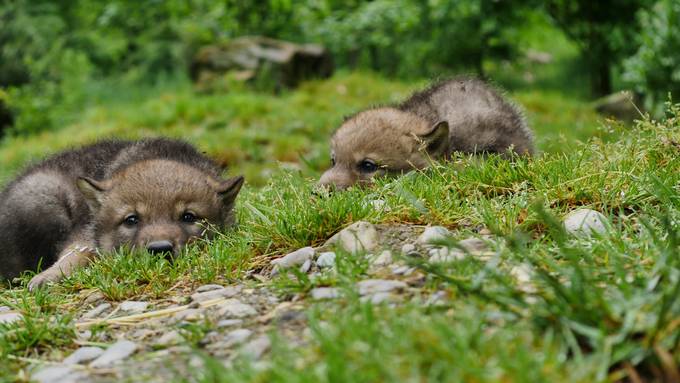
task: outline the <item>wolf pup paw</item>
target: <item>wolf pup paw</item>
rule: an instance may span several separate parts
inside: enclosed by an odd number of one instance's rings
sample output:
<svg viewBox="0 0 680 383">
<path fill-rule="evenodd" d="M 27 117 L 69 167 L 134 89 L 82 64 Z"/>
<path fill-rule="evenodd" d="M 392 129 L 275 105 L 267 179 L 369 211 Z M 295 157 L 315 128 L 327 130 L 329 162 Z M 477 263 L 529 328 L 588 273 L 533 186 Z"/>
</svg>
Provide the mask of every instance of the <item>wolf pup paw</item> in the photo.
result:
<svg viewBox="0 0 680 383">
<path fill-rule="evenodd" d="M 38 274 L 31 279 L 28 285 L 29 291 L 34 291 L 40 288 L 45 286 L 51 282 L 57 282 L 63 278 L 60 272 L 56 272 L 53 270 L 47 270 Z"/>
</svg>

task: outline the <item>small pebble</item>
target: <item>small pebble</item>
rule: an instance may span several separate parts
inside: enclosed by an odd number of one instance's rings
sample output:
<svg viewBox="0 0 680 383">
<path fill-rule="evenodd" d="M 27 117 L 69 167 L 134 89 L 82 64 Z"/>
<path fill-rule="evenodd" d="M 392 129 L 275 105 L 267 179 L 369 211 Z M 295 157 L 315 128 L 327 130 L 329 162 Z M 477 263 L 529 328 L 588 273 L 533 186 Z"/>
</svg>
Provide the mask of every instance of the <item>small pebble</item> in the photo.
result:
<svg viewBox="0 0 680 383">
<path fill-rule="evenodd" d="M 400 275 L 407 276 L 411 274 L 416 270 L 415 267 L 411 267 L 406 265 L 395 265 L 392 269 L 392 274 L 395 275 Z"/>
<path fill-rule="evenodd" d="M 141 313 L 145 311 L 149 304 L 148 302 L 138 301 L 123 301 L 119 306 L 119 310 L 126 313 L 130 314 Z"/>
<path fill-rule="evenodd" d="M 359 221 L 352 224 L 339 232 L 327 241 L 327 244 L 337 244 L 343 249 L 353 254 L 365 251 L 370 251 L 376 248 L 378 244 L 378 234 L 373 224 L 363 221 Z"/>
<path fill-rule="evenodd" d="M 461 240 L 457 243 L 470 253 L 473 254 L 491 250 L 490 249 L 489 245 L 484 241 L 478 238 L 472 237 Z"/>
<path fill-rule="evenodd" d="M 382 267 L 390 265 L 393 261 L 392 254 L 389 250 L 384 250 L 381 254 L 376 257 L 372 262 L 372 265 L 376 267 Z"/>
<path fill-rule="evenodd" d="M 156 340 L 155 345 L 164 347 L 178 344 L 183 343 L 184 339 L 179 332 L 175 330 L 171 330 L 160 337 Z"/>
<path fill-rule="evenodd" d="M 225 319 L 217 322 L 216 327 L 219 328 L 230 327 L 235 326 L 239 326 L 243 323 L 243 319 Z"/>
<path fill-rule="evenodd" d="M 0 312 L 0 324 L 9 324 L 17 321 L 22 319 L 23 317 L 24 316 L 20 313 L 16 312 L 10 312 L 6 311 L 4 312 Z"/>
<path fill-rule="evenodd" d="M 191 322 L 199 320 L 204 317 L 204 310 L 199 308 L 193 309 L 187 309 L 177 312 L 173 314 L 173 318 L 177 321 L 184 321 Z"/>
<path fill-rule="evenodd" d="M 130 356 L 137 350 L 138 346 L 136 343 L 126 340 L 120 340 L 112 345 L 100 356 L 88 365 L 93 368 L 107 367 L 116 362 L 124 359 Z"/>
<path fill-rule="evenodd" d="M 193 302 L 204 302 L 216 299 L 225 298 L 230 298 L 235 296 L 239 294 L 242 290 L 242 286 L 238 285 L 239 286 L 232 286 L 224 287 L 220 286 L 220 288 L 199 292 L 192 294 L 191 298 Z"/>
<path fill-rule="evenodd" d="M 31 381 L 36 381 L 40 383 L 56 383 L 77 382 L 75 375 L 78 371 L 71 365 L 57 365 L 44 368 L 40 370 L 36 373 L 31 376 Z"/>
<path fill-rule="evenodd" d="M 104 349 L 97 347 L 89 347 L 81 347 L 72 353 L 66 358 L 63 361 L 64 364 L 78 364 L 91 361 L 99 357 L 104 353 Z"/>
<path fill-rule="evenodd" d="M 90 294 L 84 299 L 83 304 L 88 305 L 93 304 L 101 300 L 105 300 L 105 296 L 101 292 L 97 291 L 95 292 Z"/>
<path fill-rule="evenodd" d="M 429 261 L 433 263 L 447 263 L 465 258 L 465 253 L 455 248 L 438 247 L 429 250 L 428 253 L 430 256 Z"/>
<path fill-rule="evenodd" d="M 411 255 L 416 252 L 416 248 L 414 244 L 408 243 L 407 243 L 403 245 L 401 249 L 401 253 L 404 255 Z"/>
<path fill-rule="evenodd" d="M 236 299 L 229 299 L 220 305 L 218 313 L 219 316 L 229 318 L 242 318 L 255 315 L 258 313 L 251 305 L 245 304 Z"/>
<path fill-rule="evenodd" d="M 292 267 L 302 265 L 308 260 L 309 260 L 314 256 L 315 252 L 314 248 L 310 247 L 304 247 L 286 255 L 285 256 L 271 261 L 271 264 L 279 268 L 283 269 Z"/>
<path fill-rule="evenodd" d="M 89 311 L 82 316 L 82 319 L 91 319 L 95 318 L 99 316 L 111 307 L 111 304 L 107 303 L 103 303 Z"/>
<path fill-rule="evenodd" d="M 335 252 L 324 252 L 319 255 L 319 256 L 316 261 L 317 266 L 321 268 L 331 268 L 335 266 L 335 262 L 336 256 Z"/>
<path fill-rule="evenodd" d="M 359 294 L 363 296 L 383 292 L 389 292 L 402 290 L 407 288 L 407 284 L 403 282 L 394 280 L 368 279 L 356 283 L 359 290 Z"/>
<path fill-rule="evenodd" d="M 582 208 L 570 212 L 564 219 L 564 226 L 567 232 L 573 235 L 589 237 L 596 233 L 601 234 L 605 234 L 609 225 L 607 218 L 599 212 L 594 210 Z"/>
<path fill-rule="evenodd" d="M 12 310 L 9 308 L 11 307 L 6 306 L 0 306 L 0 313 L 8 311 Z"/>
<path fill-rule="evenodd" d="M 242 343 L 248 339 L 252 335 L 252 331 L 248 329 L 236 329 L 226 334 L 222 342 L 225 347 L 230 347 L 234 345 Z"/>
<path fill-rule="evenodd" d="M 299 271 L 302 273 L 307 273 L 311 268 L 312 263 L 311 259 L 307 259 L 300 267 Z"/>
<path fill-rule="evenodd" d="M 379 293 L 372 294 L 365 296 L 363 296 L 360 300 L 363 302 L 369 302 L 372 304 L 380 304 L 385 302 L 389 302 L 393 301 L 395 297 L 390 293 L 388 292 L 377 292 Z"/>
<path fill-rule="evenodd" d="M 332 299 L 337 298 L 341 295 L 339 289 L 331 287 L 318 287 L 311 290 L 311 295 L 312 299 L 317 300 Z"/>
<path fill-rule="evenodd" d="M 451 237 L 450 231 L 444 227 L 440 226 L 431 226 L 426 228 L 423 232 L 418 238 L 418 242 L 424 245 L 433 245 L 443 241 Z"/>
<path fill-rule="evenodd" d="M 269 350 L 271 346 L 271 342 L 268 336 L 262 335 L 244 345 L 241 350 L 242 354 L 253 359 L 259 359 L 263 354 Z"/>
</svg>

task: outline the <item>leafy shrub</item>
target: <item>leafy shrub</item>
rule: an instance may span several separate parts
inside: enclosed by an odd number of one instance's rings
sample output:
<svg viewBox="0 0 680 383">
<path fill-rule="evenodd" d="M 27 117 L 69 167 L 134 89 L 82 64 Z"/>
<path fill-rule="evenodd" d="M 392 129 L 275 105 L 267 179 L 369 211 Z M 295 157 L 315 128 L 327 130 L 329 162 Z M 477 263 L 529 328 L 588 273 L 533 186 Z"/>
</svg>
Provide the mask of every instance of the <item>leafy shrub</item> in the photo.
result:
<svg viewBox="0 0 680 383">
<path fill-rule="evenodd" d="M 663 102 L 667 100 L 669 92 L 676 95 L 680 95 L 680 3 L 674 0 L 660 0 L 651 9 L 640 12 L 640 22 L 642 26 L 642 31 L 639 37 L 640 46 L 636 53 L 624 62 L 625 71 L 622 77 L 634 86 L 635 90 L 645 95 L 645 107 L 657 114 L 661 113 Z"/>
</svg>

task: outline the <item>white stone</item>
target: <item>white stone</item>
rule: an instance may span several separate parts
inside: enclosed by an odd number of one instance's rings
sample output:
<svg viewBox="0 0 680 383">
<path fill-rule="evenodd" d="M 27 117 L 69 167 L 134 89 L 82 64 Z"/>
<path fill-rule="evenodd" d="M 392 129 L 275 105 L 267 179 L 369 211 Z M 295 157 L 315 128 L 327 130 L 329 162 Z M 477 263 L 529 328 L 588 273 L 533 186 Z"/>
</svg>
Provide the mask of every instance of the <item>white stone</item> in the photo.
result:
<svg viewBox="0 0 680 383">
<path fill-rule="evenodd" d="M 312 263 L 311 259 L 307 259 L 300 267 L 299 271 L 302 273 L 306 273 L 311 269 Z"/>
<path fill-rule="evenodd" d="M 407 276 L 411 274 L 416 270 L 415 267 L 411 267 L 407 265 L 393 265 L 392 270 L 392 274 L 394 275 L 398 275 Z"/>
<path fill-rule="evenodd" d="M 428 253 L 430 256 L 429 261 L 433 263 L 448 263 L 454 261 L 463 259 L 466 255 L 458 249 L 452 248 L 451 249 L 444 247 L 438 247 L 429 250 Z"/>
<path fill-rule="evenodd" d="M 387 292 L 380 292 L 376 293 L 364 296 L 360 299 L 363 302 L 369 302 L 372 304 L 380 304 L 386 302 L 390 302 L 394 300 L 395 298 L 391 293 Z"/>
<path fill-rule="evenodd" d="M 365 251 L 371 251 L 377 247 L 378 243 L 378 234 L 373 224 L 363 221 L 358 221 L 345 228 L 328 240 L 327 243 L 336 244 L 346 251 L 354 254 Z"/>
<path fill-rule="evenodd" d="M 235 326 L 239 326 L 244 323 L 242 319 L 225 319 L 217 322 L 216 327 L 219 328 L 230 327 Z"/>
<path fill-rule="evenodd" d="M 199 320 L 203 318 L 204 314 L 204 310 L 199 308 L 197 309 L 187 309 L 177 312 L 173 314 L 173 318 L 177 321 L 183 321 L 190 322 Z"/>
<path fill-rule="evenodd" d="M 602 214 L 594 210 L 582 208 L 570 212 L 564 219 L 564 226 L 567 232 L 573 235 L 582 236 L 591 236 L 596 233 L 601 234 L 605 234 L 609 225 L 607 218 Z"/>
<path fill-rule="evenodd" d="M 184 339 L 179 332 L 175 330 L 171 330 L 160 337 L 156 340 L 155 345 L 164 347 L 178 344 L 183 343 Z"/>
<path fill-rule="evenodd" d="M 315 252 L 314 248 L 310 247 L 304 247 L 288 254 L 283 257 L 276 259 L 271 261 L 271 264 L 277 267 L 283 269 L 303 265 L 306 261 L 311 259 L 314 256 Z"/>
<path fill-rule="evenodd" d="M 31 381 L 35 381 L 41 383 L 56 383 L 77 382 L 75 375 L 78 371 L 71 365 L 57 365 L 44 368 L 40 370 L 36 373 L 31 376 Z"/>
<path fill-rule="evenodd" d="M 366 295 L 370 295 L 383 292 L 389 292 L 403 290 L 407 288 L 407 284 L 403 282 L 394 280 L 368 279 L 356 283 L 359 290 L 359 294 L 363 296 Z"/>
<path fill-rule="evenodd" d="M 324 252 L 319 255 L 319 256 L 316 261 L 317 266 L 321 268 L 330 268 L 335 266 L 336 253 L 332 252 Z"/>
<path fill-rule="evenodd" d="M 522 265 L 515 266 L 510 270 L 510 274 L 514 277 L 517 282 L 518 288 L 522 291 L 526 293 L 534 293 L 537 291 L 536 287 L 532 281 L 532 274 L 531 267 L 526 264 L 520 264 Z"/>
<path fill-rule="evenodd" d="M 145 311 L 149 304 L 148 302 L 138 301 L 123 301 L 119 306 L 119 310 L 126 313 L 130 314 L 141 313 Z"/>
<path fill-rule="evenodd" d="M 225 337 L 222 343 L 225 347 L 230 347 L 234 345 L 239 344 L 244 342 L 251 336 L 253 332 L 248 329 L 237 329 L 228 333 Z"/>
<path fill-rule="evenodd" d="M 332 299 L 337 298 L 341 295 L 339 289 L 331 287 L 318 287 L 311 290 L 311 295 L 312 299 L 317 300 Z"/>
<path fill-rule="evenodd" d="M 383 267 L 392 264 L 393 260 L 391 251 L 387 250 L 385 250 L 379 254 L 372 262 L 372 265 L 376 267 Z"/>
<path fill-rule="evenodd" d="M 20 313 L 16 312 L 10 312 L 6 311 L 4 312 L 0 312 L 0 324 L 9 324 L 17 321 L 22 319 L 23 317 L 24 316 Z"/>
<path fill-rule="evenodd" d="M 462 247 L 470 253 L 474 254 L 486 251 L 490 249 L 489 245 L 484 241 L 478 238 L 471 237 L 462 240 L 458 242 L 458 245 Z"/>
<path fill-rule="evenodd" d="M 82 316 L 82 319 L 90 319 L 98 317 L 101 314 L 110 308 L 111 308 L 111 304 L 107 303 L 103 303 L 89 311 Z"/>
<path fill-rule="evenodd" d="M 8 311 L 12 310 L 9 308 L 11 307 L 6 306 L 0 306 L 0 313 Z"/>
<path fill-rule="evenodd" d="M 99 357 L 104 353 L 104 349 L 97 347 L 91 347 L 81 347 L 75 351 L 62 361 L 65 364 L 78 364 L 91 361 Z"/>
<path fill-rule="evenodd" d="M 401 249 L 401 253 L 404 255 L 410 255 L 416 251 L 416 249 L 415 245 L 410 243 L 407 243 L 403 245 Z"/>
<path fill-rule="evenodd" d="M 120 340 L 112 345 L 100 356 L 88 365 L 93 368 L 107 367 L 118 361 L 122 360 L 130 356 L 137 350 L 138 346 L 136 343 L 126 340 Z"/>
<path fill-rule="evenodd" d="M 430 226 L 425 229 L 422 234 L 418 237 L 417 241 L 424 245 L 435 245 L 451 237 L 450 231 L 444 227 L 440 226 Z"/>
<path fill-rule="evenodd" d="M 257 312 L 251 305 L 245 304 L 236 299 L 229 299 L 221 304 L 218 313 L 219 316 L 229 318 L 244 318 L 250 316 L 256 315 Z"/>
<path fill-rule="evenodd" d="M 271 346 L 271 342 L 268 336 L 262 335 L 244 345 L 241 350 L 242 354 L 253 359 L 259 359 L 263 354 L 269 350 Z"/>
<path fill-rule="evenodd" d="M 241 292 L 242 288 L 239 284 L 239 286 L 232 286 L 224 287 L 220 286 L 220 288 L 199 292 L 192 294 L 191 298 L 193 302 L 204 302 L 216 299 L 225 298 L 229 298 L 233 297 L 237 295 Z"/>
</svg>

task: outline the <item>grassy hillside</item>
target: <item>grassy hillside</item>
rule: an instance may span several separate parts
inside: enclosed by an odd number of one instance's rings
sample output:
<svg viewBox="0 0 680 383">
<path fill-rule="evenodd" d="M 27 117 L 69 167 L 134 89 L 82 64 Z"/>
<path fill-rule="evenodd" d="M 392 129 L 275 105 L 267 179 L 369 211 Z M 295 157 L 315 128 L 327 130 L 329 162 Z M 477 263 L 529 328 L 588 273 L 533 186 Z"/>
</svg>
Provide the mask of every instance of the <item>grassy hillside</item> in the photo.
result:
<svg viewBox="0 0 680 383">
<path fill-rule="evenodd" d="M 236 207 L 240 226 L 209 243 L 198 243 L 173 263 L 135 252 L 108 256 L 48 290 L 32 294 L 21 288 L 0 289 L 0 304 L 24 315 L 22 320 L 0 326 L 0 375 L 7 381 L 24 379 L 41 368 L 53 366 L 80 346 L 107 347 L 120 337 L 136 340 L 140 350 L 123 367 L 106 369 L 79 367 L 75 370 L 97 380 L 154 378 L 164 380 L 213 382 L 522 381 L 587 382 L 645 379 L 662 381 L 678 374 L 680 332 L 679 185 L 680 108 L 671 111 L 669 120 L 640 122 L 632 128 L 598 121 L 586 102 L 545 91 L 518 91 L 509 95 L 524 107 L 543 154 L 530 160 L 505 161 L 494 157 L 484 161 L 461 155 L 444 164 L 399 178 L 380 180 L 376 187 L 326 195 L 313 192 L 314 179 L 328 162 L 327 138 L 343 116 L 367 105 L 397 101 L 424 84 L 389 81 L 369 74 L 340 74 L 330 80 L 308 83 L 299 90 L 276 97 L 244 91 L 215 95 L 197 95 L 181 82 L 129 100 L 90 106 L 77 122 L 56 132 L 4 141 L 0 150 L 5 179 L 25 162 L 61 148 L 111 135 L 127 137 L 166 135 L 185 138 L 230 166 L 230 173 L 245 173 L 248 181 Z M 323 245 L 333 234 L 359 219 L 375 224 L 380 234 L 379 247 L 370 253 L 351 254 L 336 247 L 336 266 L 327 270 L 314 266 L 309 274 L 296 269 L 270 277 L 270 260 L 302 247 Z M 229 329 L 220 325 L 221 312 L 188 298 L 197 287 L 209 283 L 241 287 L 235 298 L 254 307 L 258 315 L 246 316 L 238 326 L 270 340 L 264 356 L 240 353 Z M 402 245 L 413 243 L 427 224 L 447 227 L 453 236 L 438 245 L 454 250 L 462 238 L 482 238 L 488 248 L 443 262 L 434 262 L 424 247 L 403 254 Z M 602 211 L 609 223 L 607 234 L 585 237 L 567 236 L 559 220 L 578 206 Z M 403 282 L 405 287 L 382 302 L 363 295 L 357 284 L 369 278 Z M 142 316 L 126 315 L 118 304 L 129 299 L 151 303 Z M 311 296 L 318 287 L 337 287 L 337 298 L 318 301 Z M 112 306 L 94 321 L 82 315 L 103 302 Z M 158 345 L 160 333 L 178 332 L 178 345 Z M 394 264 L 376 267 L 375 255 L 390 249 Z M 189 310 L 195 315 L 176 319 L 175 314 Z"/>
</svg>

